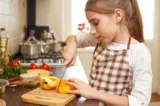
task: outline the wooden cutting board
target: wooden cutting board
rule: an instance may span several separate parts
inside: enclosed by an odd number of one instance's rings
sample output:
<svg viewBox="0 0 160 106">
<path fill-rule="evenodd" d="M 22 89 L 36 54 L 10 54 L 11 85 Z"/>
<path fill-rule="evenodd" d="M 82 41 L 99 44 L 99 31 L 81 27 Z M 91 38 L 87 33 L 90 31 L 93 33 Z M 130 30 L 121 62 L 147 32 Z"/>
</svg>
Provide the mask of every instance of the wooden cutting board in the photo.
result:
<svg viewBox="0 0 160 106">
<path fill-rule="evenodd" d="M 62 94 L 55 92 L 55 90 L 48 91 L 44 90 L 39 87 L 40 88 L 37 88 L 29 92 L 22 95 L 21 97 L 24 102 L 27 102 L 37 104 L 52 106 L 64 106 L 74 99 L 76 96 L 77 95 L 67 94 Z"/>
<path fill-rule="evenodd" d="M 0 106 L 6 106 L 6 104 L 4 100 L 0 99 Z"/>
</svg>

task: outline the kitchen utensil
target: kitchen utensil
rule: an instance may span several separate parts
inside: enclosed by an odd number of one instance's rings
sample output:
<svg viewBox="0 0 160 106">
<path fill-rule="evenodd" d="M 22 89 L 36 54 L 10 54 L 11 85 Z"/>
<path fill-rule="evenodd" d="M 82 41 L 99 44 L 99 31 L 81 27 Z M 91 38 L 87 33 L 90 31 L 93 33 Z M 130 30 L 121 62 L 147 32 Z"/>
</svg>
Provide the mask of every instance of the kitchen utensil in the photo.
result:
<svg viewBox="0 0 160 106">
<path fill-rule="evenodd" d="M 63 70 L 61 75 L 59 79 L 60 79 L 59 83 L 56 89 L 56 93 L 57 92 L 61 82 L 62 78 L 63 78 L 67 68 L 67 66 L 65 66 L 64 70 Z"/>
<path fill-rule="evenodd" d="M 26 42 L 20 44 L 21 53 L 24 58 L 28 58 L 31 59 L 35 58 L 39 58 L 41 53 L 41 43 L 37 41 L 39 40 L 36 40 L 34 36 L 30 36 Z"/>
<path fill-rule="evenodd" d="M 22 100 L 22 101 L 31 103 L 44 105 L 51 106 L 64 106 L 74 99 L 76 96 L 77 95 L 69 94 L 61 94 L 54 91 L 56 90 L 51 90 L 47 91 L 49 90 L 44 90 L 40 88 L 37 88 L 29 92 L 24 94 L 21 96 Z"/>
<path fill-rule="evenodd" d="M 50 33 L 52 35 L 52 39 L 55 40 L 56 40 L 55 36 L 52 30 Z"/>
<path fill-rule="evenodd" d="M 45 30 L 44 30 L 43 34 L 41 36 L 41 40 L 45 42 L 52 40 L 54 40 L 54 37 L 53 39 L 54 35 L 51 34 L 53 33 L 50 33 Z"/>
<path fill-rule="evenodd" d="M 26 34 L 27 36 L 25 38 L 26 41 L 27 39 L 30 35 L 29 36 L 30 30 L 34 30 L 35 32 L 35 34 L 34 35 L 37 40 L 41 40 L 42 34 L 44 31 L 45 30 L 48 32 L 50 32 L 50 30 L 49 26 L 41 26 L 37 25 L 39 26 L 35 25 L 27 25 L 26 30 Z"/>
<path fill-rule="evenodd" d="M 51 40 L 47 42 L 43 42 L 42 48 L 44 49 L 42 50 L 48 53 L 51 52 L 59 52 L 63 51 L 66 44 L 65 42 L 61 41 L 59 41 Z"/>
</svg>

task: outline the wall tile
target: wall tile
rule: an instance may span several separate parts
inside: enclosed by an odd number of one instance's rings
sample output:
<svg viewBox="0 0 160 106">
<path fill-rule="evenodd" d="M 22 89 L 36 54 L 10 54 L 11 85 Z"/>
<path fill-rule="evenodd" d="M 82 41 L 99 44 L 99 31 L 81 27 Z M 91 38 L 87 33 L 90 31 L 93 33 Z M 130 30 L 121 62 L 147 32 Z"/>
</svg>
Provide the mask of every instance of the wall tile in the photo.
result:
<svg viewBox="0 0 160 106">
<path fill-rule="evenodd" d="M 5 28 L 7 32 L 9 35 L 9 51 L 10 55 L 12 55 L 16 54 L 19 50 L 19 47 L 20 41 L 21 43 L 24 36 L 24 29 L 23 31 L 25 24 L 26 26 L 26 1 L 28 0 L 0 0 L 0 28 Z"/>
</svg>

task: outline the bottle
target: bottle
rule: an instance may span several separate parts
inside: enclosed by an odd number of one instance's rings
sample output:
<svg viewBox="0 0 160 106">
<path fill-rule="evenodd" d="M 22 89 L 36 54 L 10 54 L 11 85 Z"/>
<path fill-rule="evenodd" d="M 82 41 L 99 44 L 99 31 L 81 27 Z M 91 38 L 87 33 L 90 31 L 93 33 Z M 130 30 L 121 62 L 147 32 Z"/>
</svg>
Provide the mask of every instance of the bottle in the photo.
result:
<svg viewBox="0 0 160 106">
<path fill-rule="evenodd" d="M 0 50 L 3 52 L 7 50 L 6 49 L 8 48 L 8 38 L 9 38 L 7 34 L 6 33 L 5 28 L 1 28 L 0 35 L 0 48 L 1 46 Z"/>
<path fill-rule="evenodd" d="M 7 66 L 7 64 L 9 61 L 9 56 L 8 58 L 9 52 L 8 48 L 9 50 L 9 42 L 8 44 L 9 37 L 7 33 L 6 32 L 5 28 L 1 28 L 0 31 L 0 55 L 1 53 L 0 60 L 0 67 L 3 68 L 6 64 Z"/>
</svg>

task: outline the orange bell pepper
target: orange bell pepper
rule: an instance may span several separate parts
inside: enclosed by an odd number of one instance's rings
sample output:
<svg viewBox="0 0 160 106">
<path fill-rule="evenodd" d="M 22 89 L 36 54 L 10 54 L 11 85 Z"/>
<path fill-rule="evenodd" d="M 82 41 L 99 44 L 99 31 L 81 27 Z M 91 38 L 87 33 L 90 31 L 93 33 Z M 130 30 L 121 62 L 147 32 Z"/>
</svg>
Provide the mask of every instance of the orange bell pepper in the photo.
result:
<svg viewBox="0 0 160 106">
<path fill-rule="evenodd" d="M 62 94 L 66 94 L 66 91 L 70 90 L 74 90 L 75 88 L 72 86 L 66 83 L 68 83 L 68 80 L 61 80 L 60 83 L 58 90 L 58 92 Z"/>
<path fill-rule="evenodd" d="M 46 90 L 50 90 L 55 89 L 58 85 L 60 80 L 56 77 L 54 76 L 45 76 L 41 75 L 39 78 L 40 84 L 41 87 Z"/>
</svg>

